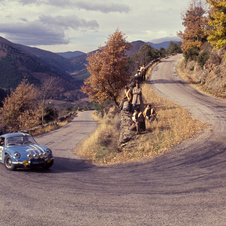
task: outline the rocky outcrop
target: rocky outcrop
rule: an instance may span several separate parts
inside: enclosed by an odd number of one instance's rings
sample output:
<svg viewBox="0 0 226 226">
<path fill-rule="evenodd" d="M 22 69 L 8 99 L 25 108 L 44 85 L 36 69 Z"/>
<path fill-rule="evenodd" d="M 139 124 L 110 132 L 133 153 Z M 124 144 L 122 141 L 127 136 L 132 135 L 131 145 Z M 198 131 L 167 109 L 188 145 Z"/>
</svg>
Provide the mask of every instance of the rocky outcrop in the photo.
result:
<svg viewBox="0 0 226 226">
<path fill-rule="evenodd" d="M 206 62 L 202 69 L 199 65 L 198 62 L 194 61 L 189 61 L 186 63 L 186 67 L 185 67 L 186 73 L 190 74 L 190 75 L 196 83 L 200 83 L 203 87 L 211 93 L 217 96 L 222 97 L 226 97 L 226 62 L 224 58 L 225 52 L 226 51 L 222 49 L 218 50 L 213 49 L 210 55 L 210 57 Z M 185 61 L 184 64 L 185 65 Z"/>
<path fill-rule="evenodd" d="M 130 129 L 130 128 L 132 124 L 131 117 L 132 115 L 133 114 L 128 111 L 123 110 L 121 111 L 120 122 L 120 131 L 118 143 L 118 150 L 121 152 L 126 145 L 128 141 L 129 142 L 133 137 L 134 136 Z"/>
</svg>

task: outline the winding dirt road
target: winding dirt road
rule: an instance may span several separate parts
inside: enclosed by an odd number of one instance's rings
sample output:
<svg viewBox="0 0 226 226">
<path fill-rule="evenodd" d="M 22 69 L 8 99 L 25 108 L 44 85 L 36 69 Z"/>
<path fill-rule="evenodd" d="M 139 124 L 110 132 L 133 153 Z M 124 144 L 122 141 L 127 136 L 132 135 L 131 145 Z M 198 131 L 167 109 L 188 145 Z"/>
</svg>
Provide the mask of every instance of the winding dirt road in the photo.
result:
<svg viewBox="0 0 226 226">
<path fill-rule="evenodd" d="M 163 225 L 184 226 L 189 225 L 218 225 L 226 225 L 226 137 L 225 132 L 226 102 L 198 93 L 182 81 L 175 71 L 176 65 L 181 56 L 174 56 L 158 64 L 153 71 L 150 82 L 151 87 L 164 96 L 171 99 L 189 109 L 194 117 L 210 124 L 211 129 L 200 134 L 197 139 L 184 142 L 169 153 L 159 156 L 155 159 L 140 163 L 121 164 L 107 167 L 102 167 L 90 164 L 85 164 L 83 160 L 71 153 L 74 146 L 95 128 L 95 123 L 87 112 L 79 114 L 75 119 L 65 127 L 45 135 L 36 137 L 37 141 L 53 149 L 55 163 L 50 170 L 24 170 L 9 172 L 0 164 L 0 190 L 1 194 L 0 209 L 0 226 L 21 225 L 33 226 L 46 225 L 68 226 L 75 225 L 154 225 L 158 226 Z"/>
</svg>

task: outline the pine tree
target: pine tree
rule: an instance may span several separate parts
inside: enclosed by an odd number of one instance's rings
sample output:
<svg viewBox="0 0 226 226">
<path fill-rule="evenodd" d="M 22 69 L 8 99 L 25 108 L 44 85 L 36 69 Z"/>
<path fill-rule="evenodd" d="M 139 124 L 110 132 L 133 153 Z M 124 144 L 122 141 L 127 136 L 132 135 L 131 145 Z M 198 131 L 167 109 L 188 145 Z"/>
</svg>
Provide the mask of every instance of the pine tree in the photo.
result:
<svg viewBox="0 0 226 226">
<path fill-rule="evenodd" d="M 93 54 L 89 55 L 87 59 L 88 63 L 86 66 L 91 76 L 84 81 L 85 86 L 82 86 L 82 91 L 88 94 L 92 101 L 98 102 L 100 103 L 106 100 L 113 100 L 117 105 L 117 99 L 123 86 L 125 86 L 129 80 L 130 76 L 125 70 L 128 60 L 126 53 L 131 47 L 127 42 L 123 33 L 117 29 L 114 34 L 110 35 L 104 47 L 99 47 L 99 50 Z"/>
</svg>

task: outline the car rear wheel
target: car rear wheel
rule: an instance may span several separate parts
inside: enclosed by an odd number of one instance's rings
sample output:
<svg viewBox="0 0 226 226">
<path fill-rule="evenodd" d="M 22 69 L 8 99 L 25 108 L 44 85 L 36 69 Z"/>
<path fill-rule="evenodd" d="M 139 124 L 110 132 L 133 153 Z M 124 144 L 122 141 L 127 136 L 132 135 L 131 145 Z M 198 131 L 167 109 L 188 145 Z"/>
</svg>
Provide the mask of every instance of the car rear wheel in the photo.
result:
<svg viewBox="0 0 226 226">
<path fill-rule="evenodd" d="M 5 167 L 9 170 L 13 171 L 16 170 L 16 166 L 12 163 L 12 160 L 9 154 L 8 153 L 5 157 L 4 162 Z"/>
</svg>

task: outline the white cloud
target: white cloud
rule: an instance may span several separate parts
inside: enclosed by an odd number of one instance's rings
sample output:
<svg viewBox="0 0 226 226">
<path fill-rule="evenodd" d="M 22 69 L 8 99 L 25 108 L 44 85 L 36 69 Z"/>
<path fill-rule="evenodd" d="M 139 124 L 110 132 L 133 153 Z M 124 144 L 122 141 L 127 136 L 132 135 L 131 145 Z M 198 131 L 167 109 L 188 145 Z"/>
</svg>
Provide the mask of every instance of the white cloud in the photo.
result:
<svg viewBox="0 0 226 226">
<path fill-rule="evenodd" d="M 109 34 L 112 34 L 117 28 L 126 34 L 128 42 L 139 40 L 148 41 L 165 37 L 171 37 L 176 36 L 176 32 L 184 29 L 180 15 L 181 11 L 188 6 L 188 0 L 157 0 L 153 1 L 147 0 L 138 1 L 124 0 L 37 0 L 0 0 L 1 11 L 0 18 L 0 35 L 8 39 L 13 42 L 20 43 L 26 45 L 34 45 L 42 48 L 45 44 L 45 49 L 57 52 L 62 51 L 78 50 L 83 51 L 91 51 L 98 48 L 99 45 L 104 46 Z"/>
<path fill-rule="evenodd" d="M 65 39 L 64 32 L 62 29 L 50 29 L 49 27 L 45 26 L 44 26 L 38 22 L 33 22 L 31 23 L 25 24 L 21 23 L 9 24 L 0 24 L 0 28 L 1 32 L 5 33 L 7 38 L 11 40 L 15 40 L 18 43 L 26 45 L 48 45 L 65 44 L 69 43 L 69 40 Z"/>
<path fill-rule="evenodd" d="M 41 16 L 39 21 L 46 25 L 51 26 L 55 26 L 60 27 L 64 29 L 72 28 L 72 29 L 76 30 L 81 27 L 82 28 L 86 28 L 95 29 L 99 27 L 99 25 L 96 20 L 87 21 L 84 19 L 79 19 L 75 16 L 65 16 L 67 17 L 59 16 L 54 17 L 48 16 Z"/>
<path fill-rule="evenodd" d="M 19 0 L 18 2 L 22 3 L 24 5 L 36 3 L 40 2 L 40 3 L 44 1 L 40 0 L 40 1 L 37 0 Z"/>
<path fill-rule="evenodd" d="M 1 33 L 5 33 L 10 39 L 15 40 L 22 42 L 21 44 L 34 45 L 43 45 L 68 44 L 70 39 L 65 38 L 65 30 L 70 28 L 76 30 L 80 28 L 95 29 L 99 26 L 97 22 L 93 20 L 91 21 L 87 21 L 83 19 L 78 19 L 77 17 L 73 17 L 69 16 L 65 17 L 59 16 L 55 17 L 47 16 L 40 16 L 39 20 L 23 23 L 10 23 L 8 24 L 4 23 L 0 23 L 0 29 Z"/>
<path fill-rule="evenodd" d="M 81 1 L 74 4 L 74 5 L 80 9 L 83 9 L 93 11 L 99 11 L 105 13 L 115 12 L 124 13 L 128 13 L 130 11 L 130 7 L 126 5 L 122 4 L 118 4 L 114 3 L 111 4 L 107 3 L 100 3 L 88 2 Z"/>
<path fill-rule="evenodd" d="M 130 11 L 130 7 L 128 5 L 117 3 L 111 3 L 104 1 L 95 1 L 97 2 L 91 1 L 82 1 L 64 0 L 20 0 L 18 1 L 24 5 L 32 4 L 36 4 L 40 5 L 42 4 L 46 5 L 50 5 L 58 7 L 72 7 L 89 11 L 99 11 L 103 13 L 118 12 L 123 13 L 127 13 Z"/>
</svg>

